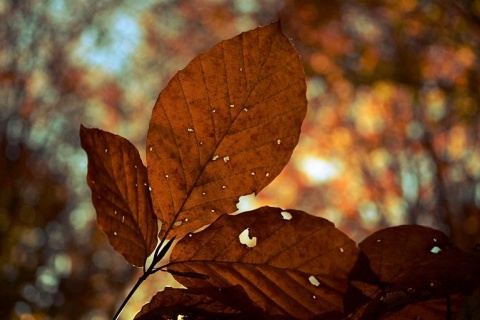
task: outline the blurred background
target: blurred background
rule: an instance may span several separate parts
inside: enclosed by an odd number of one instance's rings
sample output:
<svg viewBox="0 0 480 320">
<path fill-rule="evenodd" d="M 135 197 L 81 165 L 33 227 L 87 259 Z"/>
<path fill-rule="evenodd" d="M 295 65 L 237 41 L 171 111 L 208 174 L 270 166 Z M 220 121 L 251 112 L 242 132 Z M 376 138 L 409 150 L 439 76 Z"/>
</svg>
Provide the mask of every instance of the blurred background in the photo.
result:
<svg viewBox="0 0 480 320">
<path fill-rule="evenodd" d="M 256 198 L 243 197 L 239 207 L 243 210 L 267 204 L 287 208 L 297 208 L 332 221 L 344 232 L 357 241 L 385 226 L 413 223 L 431 226 L 449 234 L 457 245 L 468 251 L 480 238 L 480 0 L 331 1 L 254 0 L 151 0 L 143 1 L 109 0 L 2 0 L 0 4 L 0 202 L 0 314 L 7 319 L 109 319 L 138 276 L 138 272 L 110 247 L 105 236 L 98 230 L 85 179 L 87 161 L 78 139 L 79 123 L 119 134 L 133 142 L 142 154 L 151 111 L 160 91 L 171 77 L 195 56 L 219 41 L 281 18 L 283 30 L 300 53 L 307 78 L 309 107 L 299 145 L 281 175 Z M 122 316 L 130 319 L 162 284 L 165 276 L 160 275 L 141 288 Z"/>
</svg>

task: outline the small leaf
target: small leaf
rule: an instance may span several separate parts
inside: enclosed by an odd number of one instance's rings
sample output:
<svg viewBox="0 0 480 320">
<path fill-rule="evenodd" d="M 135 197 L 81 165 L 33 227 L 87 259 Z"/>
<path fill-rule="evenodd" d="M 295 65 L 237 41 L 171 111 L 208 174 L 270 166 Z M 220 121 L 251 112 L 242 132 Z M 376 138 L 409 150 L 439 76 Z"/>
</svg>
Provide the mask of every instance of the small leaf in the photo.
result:
<svg viewBox="0 0 480 320">
<path fill-rule="evenodd" d="M 136 315 L 135 320 L 178 319 L 176 318 L 181 315 L 196 319 L 266 319 L 266 317 L 261 310 L 254 306 L 240 286 L 229 287 L 217 288 L 212 287 L 189 289 L 177 289 L 167 288 L 163 291 L 157 293 L 150 302 L 143 306 L 140 312 Z"/>
<path fill-rule="evenodd" d="M 354 242 L 337 229 L 327 220 L 309 215 L 301 211 L 287 210 L 291 215 L 291 220 L 285 220 L 279 208 L 263 207 L 255 210 L 232 216 L 228 215 L 221 216 L 210 226 L 201 232 L 185 237 L 176 244 L 171 255 L 171 263 L 166 267 L 171 267 L 181 272 L 193 272 L 208 275 L 208 280 L 174 277 L 188 288 L 210 286 L 218 287 L 241 285 L 250 299 L 269 314 L 305 319 L 315 316 L 343 312 L 343 298 L 348 286 L 348 275 L 357 258 L 358 250 Z M 257 243 L 251 248 L 240 242 L 239 234 L 248 228 L 250 237 L 256 237 Z"/>
<path fill-rule="evenodd" d="M 199 55 L 174 76 L 160 95 L 153 110 L 146 143 L 149 181 L 153 187 L 152 198 L 155 213 L 162 222 L 161 236 L 172 223 L 177 221 L 172 227 L 172 234 L 179 238 L 213 221 L 221 214 L 234 212 L 239 196 L 259 192 L 277 176 L 287 163 L 299 137 L 301 124 L 306 114 L 305 80 L 298 54 L 280 29 L 279 22 L 258 28 L 217 44 L 208 51 Z"/>
<path fill-rule="evenodd" d="M 153 213 L 146 170 L 136 148 L 125 138 L 97 129 L 88 129 L 81 125 L 80 132 L 81 144 L 88 157 L 88 165 L 87 182 L 92 192 L 92 201 L 97 213 L 97 222 L 100 228 L 107 236 L 110 243 L 116 251 L 123 255 L 129 263 L 138 267 L 143 266 L 146 259 L 156 247 L 158 230 L 156 217 Z"/>
</svg>

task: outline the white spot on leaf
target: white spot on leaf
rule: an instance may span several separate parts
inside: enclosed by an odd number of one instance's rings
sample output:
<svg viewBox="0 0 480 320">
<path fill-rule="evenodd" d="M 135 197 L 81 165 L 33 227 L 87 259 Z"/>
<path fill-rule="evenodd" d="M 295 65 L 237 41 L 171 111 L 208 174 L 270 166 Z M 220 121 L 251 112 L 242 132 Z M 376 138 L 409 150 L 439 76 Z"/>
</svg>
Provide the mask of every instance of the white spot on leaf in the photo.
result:
<svg viewBox="0 0 480 320">
<path fill-rule="evenodd" d="M 248 109 L 246 108 L 242 109 L 246 112 L 248 112 Z"/>
<path fill-rule="evenodd" d="M 153 147 L 151 147 L 150 146 L 149 151 L 153 151 Z"/>
<path fill-rule="evenodd" d="M 187 130 L 188 132 L 192 132 L 195 131 L 191 128 L 188 128 Z"/>
<path fill-rule="evenodd" d="M 288 211 L 282 211 L 281 214 L 284 220 L 291 220 L 292 218 L 291 212 L 290 214 Z"/>
<path fill-rule="evenodd" d="M 179 226 L 182 224 L 182 221 L 176 221 L 174 224 L 174 226 L 178 227 Z"/>
<path fill-rule="evenodd" d="M 277 144 L 280 145 L 281 143 L 281 139 L 277 139 Z"/>
<path fill-rule="evenodd" d="M 211 212 L 214 213 L 216 211 L 213 209 L 211 209 Z"/>
<path fill-rule="evenodd" d="M 116 231 L 113 233 L 116 237 L 117 236 L 117 232 Z"/>
<path fill-rule="evenodd" d="M 236 106 L 234 104 L 230 104 L 230 108 L 234 108 Z"/>
<path fill-rule="evenodd" d="M 214 161 L 218 159 L 219 157 L 220 156 L 216 155 L 211 159 Z"/>
<path fill-rule="evenodd" d="M 217 111 L 214 109 L 213 108 L 212 113 L 215 113 Z"/>
<path fill-rule="evenodd" d="M 340 247 L 339 250 L 342 254 L 344 252 L 344 248 L 342 247 Z"/>
<path fill-rule="evenodd" d="M 252 248 L 256 246 L 257 242 L 257 237 L 251 237 L 250 239 L 249 232 L 249 228 L 247 228 L 239 234 L 239 239 L 240 243 L 245 245 L 249 248 Z"/>
<path fill-rule="evenodd" d="M 255 174 L 254 170 L 253 172 L 252 170 L 251 175 L 254 176 Z"/>
<path fill-rule="evenodd" d="M 225 189 L 226 187 L 226 185 L 222 185 L 222 189 Z"/>
<path fill-rule="evenodd" d="M 166 173 L 165 178 L 168 179 L 169 177 L 168 173 L 167 175 Z"/>
<path fill-rule="evenodd" d="M 319 286 L 320 284 L 320 283 L 316 277 L 312 275 L 312 277 L 311 275 L 308 279 L 311 284 L 315 286 Z"/>
<path fill-rule="evenodd" d="M 122 223 L 124 223 L 125 218 L 126 217 L 122 216 Z"/>
<path fill-rule="evenodd" d="M 106 148 L 104 152 L 107 153 L 108 153 L 108 149 Z"/>
<path fill-rule="evenodd" d="M 223 161 L 226 163 L 230 160 L 229 156 L 225 156 L 227 157 L 223 157 Z"/>
<path fill-rule="evenodd" d="M 264 175 L 267 177 L 269 177 L 270 173 L 268 172 Z"/>
<path fill-rule="evenodd" d="M 377 243 L 381 243 L 383 241 L 381 239 L 377 239 L 376 241 Z"/>
<path fill-rule="evenodd" d="M 148 187 L 149 191 L 152 191 L 152 188 L 150 186 Z"/>
</svg>

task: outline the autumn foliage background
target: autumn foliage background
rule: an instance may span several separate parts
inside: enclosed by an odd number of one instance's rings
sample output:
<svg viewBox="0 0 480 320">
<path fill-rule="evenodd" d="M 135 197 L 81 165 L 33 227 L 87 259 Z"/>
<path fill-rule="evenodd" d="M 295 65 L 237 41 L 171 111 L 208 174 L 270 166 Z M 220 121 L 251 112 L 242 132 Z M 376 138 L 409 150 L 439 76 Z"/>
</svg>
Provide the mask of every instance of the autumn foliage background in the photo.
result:
<svg viewBox="0 0 480 320">
<path fill-rule="evenodd" d="M 172 76 L 195 56 L 221 40 L 281 18 L 283 29 L 301 55 L 307 79 L 309 107 L 299 144 L 290 162 L 279 177 L 256 198 L 242 199 L 241 210 L 266 204 L 302 210 L 331 220 L 341 230 L 357 241 L 384 226 L 412 223 L 432 226 L 448 233 L 456 244 L 467 251 L 480 240 L 480 144 L 479 137 L 480 66 L 478 58 L 480 39 L 480 1 L 273 1 L 150 1 L 135 5 L 126 1 L 88 1 L 71 3 L 56 1 L 7 1 L 0 6 L 0 18 L 7 26 L 0 33 L 0 134 L 0 231 L 1 239 L 0 264 L 0 310 L 14 319 L 72 319 L 107 319 L 124 296 L 137 272 L 112 250 L 105 237 L 96 227 L 93 210 L 85 183 L 86 157 L 78 142 L 78 124 L 83 123 L 122 135 L 132 141 L 143 155 L 146 129 L 158 93 Z M 126 311 L 133 314 L 147 301 L 165 279 L 159 276 L 139 293 Z"/>
</svg>

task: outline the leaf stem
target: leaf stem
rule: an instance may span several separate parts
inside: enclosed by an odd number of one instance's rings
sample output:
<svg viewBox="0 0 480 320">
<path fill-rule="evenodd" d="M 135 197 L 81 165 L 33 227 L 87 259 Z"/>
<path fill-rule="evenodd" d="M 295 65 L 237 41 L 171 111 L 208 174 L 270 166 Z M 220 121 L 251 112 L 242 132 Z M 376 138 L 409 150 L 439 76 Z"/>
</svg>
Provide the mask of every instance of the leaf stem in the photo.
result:
<svg viewBox="0 0 480 320">
<path fill-rule="evenodd" d="M 138 288 L 142 283 L 144 281 L 145 281 L 150 274 L 147 270 L 141 277 L 140 276 L 136 283 L 132 288 L 115 314 L 113 318 L 113 320 L 117 320 L 119 316 L 130 299 Z"/>
</svg>

